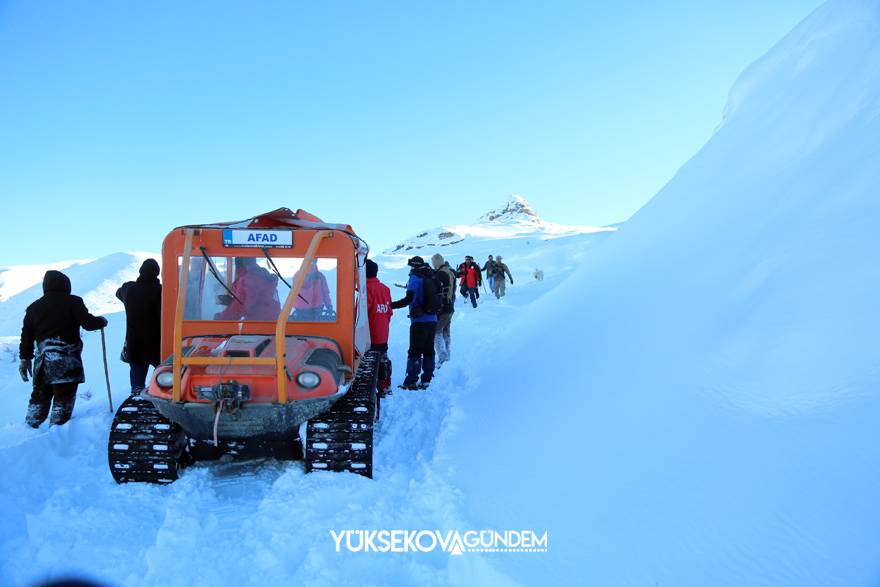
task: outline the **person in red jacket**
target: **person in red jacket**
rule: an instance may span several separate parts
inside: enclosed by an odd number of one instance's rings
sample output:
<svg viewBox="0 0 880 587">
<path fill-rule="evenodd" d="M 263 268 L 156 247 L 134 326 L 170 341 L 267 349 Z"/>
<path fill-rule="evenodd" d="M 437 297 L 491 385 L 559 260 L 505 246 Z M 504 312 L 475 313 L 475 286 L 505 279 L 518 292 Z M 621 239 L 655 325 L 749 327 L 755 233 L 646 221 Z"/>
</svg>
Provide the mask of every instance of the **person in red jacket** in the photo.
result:
<svg viewBox="0 0 880 587">
<path fill-rule="evenodd" d="M 371 350 L 378 351 L 380 356 L 379 371 L 379 390 L 382 395 L 386 394 L 391 385 L 391 362 L 387 356 L 391 317 L 393 313 L 390 289 L 378 279 L 378 265 L 373 261 L 368 259 L 366 263 L 368 316 L 371 338 Z"/>
<path fill-rule="evenodd" d="M 333 304 L 327 279 L 319 269 L 315 260 L 309 269 L 301 290 L 295 302 L 293 317 L 293 321 L 332 321 L 336 319 L 333 313 Z"/>
<path fill-rule="evenodd" d="M 231 289 L 233 296 L 221 296 L 221 302 L 228 307 L 215 315 L 214 320 L 235 320 L 276 321 L 281 309 L 277 289 L 277 277 L 258 265 L 255 258 L 235 258 L 236 277 Z"/>
<path fill-rule="evenodd" d="M 479 288 L 482 284 L 482 277 L 479 265 L 475 263 L 472 256 L 466 256 L 465 261 L 458 268 L 457 276 L 461 278 L 460 286 L 460 290 L 463 296 L 469 298 L 474 308 L 477 308 L 477 298 L 479 298 Z"/>
</svg>

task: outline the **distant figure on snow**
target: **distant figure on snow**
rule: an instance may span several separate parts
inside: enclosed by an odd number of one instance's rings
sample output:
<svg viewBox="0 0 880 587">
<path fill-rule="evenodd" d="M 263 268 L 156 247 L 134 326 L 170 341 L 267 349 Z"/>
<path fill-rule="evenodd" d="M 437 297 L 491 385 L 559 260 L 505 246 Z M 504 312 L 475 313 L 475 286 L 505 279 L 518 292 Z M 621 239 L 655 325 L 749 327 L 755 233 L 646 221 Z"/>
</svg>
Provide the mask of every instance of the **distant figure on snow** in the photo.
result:
<svg viewBox="0 0 880 587">
<path fill-rule="evenodd" d="M 71 283 L 68 277 L 59 271 L 46 271 L 43 281 L 44 295 L 26 308 L 20 343 L 20 365 L 19 372 L 24 382 L 28 382 L 29 374 L 33 380 L 33 388 L 26 416 L 26 423 L 33 428 L 39 427 L 51 413 L 50 424 L 63 425 L 72 417 L 78 385 L 86 380 L 81 355 L 83 345 L 80 335 L 80 327 L 90 331 L 99 330 L 107 326 L 107 319 L 90 315 L 81 297 L 71 295 Z"/>
<path fill-rule="evenodd" d="M 506 278 L 509 278 L 512 286 L 513 282 L 513 279 L 508 266 L 504 263 L 501 256 L 498 256 L 493 266 L 494 276 L 494 287 L 493 291 L 497 298 L 500 299 L 506 294 Z"/>
<path fill-rule="evenodd" d="M 489 255 L 487 261 L 483 267 L 482 271 L 486 276 L 488 284 L 490 291 L 494 291 L 494 267 L 495 263 L 493 255 Z"/>
<path fill-rule="evenodd" d="M 539 281 L 543 281 L 544 279 L 544 272 L 541 270 L 536 268 L 534 271 L 534 276 L 535 280 Z"/>
<path fill-rule="evenodd" d="M 130 375 L 131 395 L 137 395 L 145 388 L 149 366 L 157 367 L 160 362 L 161 312 L 161 285 L 159 280 L 160 268 L 158 262 L 153 259 L 146 259 L 139 270 L 139 276 L 136 281 L 124 283 L 116 292 L 116 297 L 124 303 L 126 314 L 126 333 L 125 344 L 121 359 L 129 364 Z"/>
<path fill-rule="evenodd" d="M 474 308 L 477 308 L 477 300 L 480 296 L 479 292 L 479 288 L 482 284 L 482 277 L 479 265 L 476 264 L 472 256 L 466 256 L 465 262 L 458 266 L 457 275 L 461 280 L 460 291 L 463 297 L 469 298 Z"/>
</svg>

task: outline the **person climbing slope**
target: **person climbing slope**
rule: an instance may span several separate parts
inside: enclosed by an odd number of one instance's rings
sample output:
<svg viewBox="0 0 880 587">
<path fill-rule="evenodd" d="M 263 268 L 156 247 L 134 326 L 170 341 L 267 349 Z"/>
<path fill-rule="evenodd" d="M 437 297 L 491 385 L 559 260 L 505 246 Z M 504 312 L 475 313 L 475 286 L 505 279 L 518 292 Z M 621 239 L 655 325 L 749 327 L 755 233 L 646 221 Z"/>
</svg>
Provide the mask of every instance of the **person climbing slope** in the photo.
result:
<svg viewBox="0 0 880 587">
<path fill-rule="evenodd" d="M 392 309 L 398 309 L 409 306 L 410 328 L 410 338 L 406 376 L 399 388 L 409 390 L 426 389 L 433 378 L 435 367 L 435 359 L 434 338 L 438 313 L 442 304 L 440 297 L 441 293 L 433 271 L 419 255 L 408 260 L 408 265 L 411 269 L 405 297 L 392 303 Z"/>
<path fill-rule="evenodd" d="M 391 386 L 392 364 L 387 354 L 391 318 L 393 314 L 390 289 L 378 279 L 378 264 L 368 258 L 366 262 L 368 318 L 371 338 L 371 350 L 379 352 L 378 392 L 382 395 L 387 394 Z"/>
<path fill-rule="evenodd" d="M 482 272 L 486 275 L 486 279 L 488 283 L 489 289 L 490 291 L 494 291 L 494 267 L 495 263 L 493 255 L 489 255 L 487 261 L 483 267 Z"/>
<path fill-rule="evenodd" d="M 504 263 L 501 256 L 498 256 L 493 266 L 494 276 L 494 286 L 493 291 L 498 299 L 504 297 L 506 293 L 506 278 L 509 278 L 512 286 L 513 282 L 513 279 L 508 266 Z"/>
<path fill-rule="evenodd" d="M 51 413 L 50 424 L 63 426 L 71 417 L 75 404 L 78 385 L 86 381 L 81 355 L 83 345 L 80 335 L 80 327 L 88 331 L 100 330 L 108 325 L 106 318 L 90 315 L 81 297 L 71 295 L 71 283 L 68 277 L 59 271 L 50 270 L 45 273 L 43 281 L 43 296 L 27 307 L 23 323 L 19 349 L 21 358 L 19 372 L 23 381 L 28 382 L 28 375 L 33 378 L 33 389 L 27 410 L 26 423 L 33 428 L 39 427 Z"/>
<path fill-rule="evenodd" d="M 464 297 L 469 298 L 474 308 L 477 308 L 477 300 L 479 297 L 479 288 L 482 284 L 482 277 L 479 265 L 475 264 L 472 256 L 466 256 L 465 262 L 460 265 L 458 269 L 457 275 L 461 280 L 460 291 Z"/>
</svg>

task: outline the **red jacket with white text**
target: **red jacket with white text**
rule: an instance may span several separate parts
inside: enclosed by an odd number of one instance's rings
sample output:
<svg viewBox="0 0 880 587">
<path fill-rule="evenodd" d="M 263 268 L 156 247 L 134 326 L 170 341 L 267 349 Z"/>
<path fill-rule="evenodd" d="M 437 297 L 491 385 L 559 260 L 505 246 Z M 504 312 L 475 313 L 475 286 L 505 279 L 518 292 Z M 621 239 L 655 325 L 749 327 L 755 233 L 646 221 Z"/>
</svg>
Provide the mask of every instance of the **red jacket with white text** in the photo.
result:
<svg viewBox="0 0 880 587">
<path fill-rule="evenodd" d="M 369 278 L 367 281 L 367 300 L 369 324 L 372 344 L 385 344 L 388 342 L 390 327 L 390 322 L 393 312 L 391 306 L 392 301 L 391 296 L 390 289 L 377 278 Z"/>
</svg>

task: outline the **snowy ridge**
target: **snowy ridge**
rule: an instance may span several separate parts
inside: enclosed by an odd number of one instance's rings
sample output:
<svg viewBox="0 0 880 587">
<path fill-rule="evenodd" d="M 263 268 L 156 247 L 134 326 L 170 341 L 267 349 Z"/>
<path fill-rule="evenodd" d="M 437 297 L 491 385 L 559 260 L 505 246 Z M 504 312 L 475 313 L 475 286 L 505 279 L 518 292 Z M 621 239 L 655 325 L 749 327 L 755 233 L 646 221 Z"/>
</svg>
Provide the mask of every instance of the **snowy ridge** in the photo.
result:
<svg viewBox="0 0 880 587">
<path fill-rule="evenodd" d="M 445 248 L 460 244 L 469 245 L 475 241 L 497 239 L 529 238 L 543 240 L 571 236 L 615 231 L 617 227 L 574 226 L 563 225 L 545 221 L 536 213 L 525 199 L 518 195 L 513 195 L 505 205 L 481 216 L 476 223 L 445 226 L 426 230 L 400 243 L 391 249 L 385 251 L 384 254 L 420 254 L 426 249 Z"/>
</svg>

